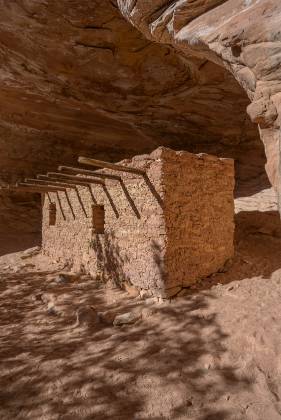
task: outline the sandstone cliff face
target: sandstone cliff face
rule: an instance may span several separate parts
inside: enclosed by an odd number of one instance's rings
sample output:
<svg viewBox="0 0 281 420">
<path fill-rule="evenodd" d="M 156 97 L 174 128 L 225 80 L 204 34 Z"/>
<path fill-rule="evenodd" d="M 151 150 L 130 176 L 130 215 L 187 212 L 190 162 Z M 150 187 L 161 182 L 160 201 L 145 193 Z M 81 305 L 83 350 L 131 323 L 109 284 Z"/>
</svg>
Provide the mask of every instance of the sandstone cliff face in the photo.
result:
<svg viewBox="0 0 281 420">
<path fill-rule="evenodd" d="M 265 157 L 257 126 L 251 122 L 245 111 L 247 107 L 253 121 L 258 122 L 270 161 L 270 177 L 276 184 L 276 148 L 279 124 L 278 109 L 278 19 L 280 7 L 272 1 L 252 2 L 206 2 L 166 1 L 94 1 L 63 0 L 56 2 L 45 0 L 0 0 L 0 81 L 0 183 L 4 184 L 54 168 L 60 163 L 75 163 L 78 155 L 83 154 L 116 161 L 143 152 L 148 152 L 161 145 L 198 152 L 207 152 L 235 158 L 237 163 L 237 178 L 240 183 L 250 179 L 263 177 Z M 2 236 L 13 232 L 17 235 L 39 229 L 38 197 L 1 196 L 0 232 Z M 263 16 L 273 26 L 270 30 L 250 22 L 252 16 Z M 262 4 L 267 6 L 263 13 Z"/>
<path fill-rule="evenodd" d="M 196 0 L 192 2 L 185 0 L 157 0 L 151 3 L 144 0 L 118 0 L 119 7 L 125 16 L 141 31 L 150 39 L 173 46 L 188 58 L 192 56 L 208 60 L 230 71 L 245 91 L 251 102 L 247 108 L 248 114 L 253 122 L 259 124 L 260 135 L 264 143 L 268 161 L 267 166 L 267 172 L 272 183 L 276 189 L 280 188 L 280 171 L 279 167 L 280 155 L 281 84 L 281 3 L 277 0 Z"/>
</svg>

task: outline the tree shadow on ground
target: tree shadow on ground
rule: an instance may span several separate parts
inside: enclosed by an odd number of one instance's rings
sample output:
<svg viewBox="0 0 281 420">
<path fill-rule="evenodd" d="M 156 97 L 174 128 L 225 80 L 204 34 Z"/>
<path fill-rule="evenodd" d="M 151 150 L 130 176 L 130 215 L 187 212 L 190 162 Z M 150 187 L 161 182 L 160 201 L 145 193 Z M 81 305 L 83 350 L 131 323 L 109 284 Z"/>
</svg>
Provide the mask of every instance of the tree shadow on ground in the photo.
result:
<svg viewBox="0 0 281 420">
<path fill-rule="evenodd" d="M 86 328 L 73 328 L 73 309 L 78 306 L 92 305 L 100 311 L 111 310 L 121 312 L 138 309 L 143 303 L 126 297 L 118 290 L 109 291 L 90 281 L 84 284 L 72 284 L 52 289 L 46 281 L 46 272 L 1 276 L 1 338 L 0 355 L 2 366 L 0 377 L 0 415 L 6 419 L 131 419 L 182 419 L 191 418 L 203 420 L 228 419 L 228 410 L 217 411 L 213 405 L 228 392 L 252 386 L 249 379 L 238 374 L 233 366 L 213 363 L 220 360 L 227 350 L 224 344 L 227 336 L 218 323 L 216 314 L 211 310 L 212 300 L 216 298 L 208 291 L 180 300 L 173 305 L 162 305 L 145 310 L 152 310 L 151 316 L 144 317 L 134 325 L 119 327 L 103 324 Z M 40 291 L 50 291 L 68 296 L 70 318 L 64 315 L 57 317 L 47 315 L 41 303 L 32 298 Z"/>
<path fill-rule="evenodd" d="M 254 378 L 245 376 L 238 367 L 228 360 L 228 333 L 222 327 L 219 321 L 218 309 L 214 309 L 217 296 L 212 290 L 206 290 L 215 282 L 226 283 L 256 276 L 269 278 L 274 271 L 281 268 L 280 247 L 280 220 L 278 212 L 240 212 L 236 217 L 236 255 L 232 266 L 227 272 L 218 274 L 202 283 L 202 290 L 193 290 L 191 295 L 168 304 L 145 308 L 147 314 L 134 325 L 118 327 L 102 323 L 93 326 L 74 328 L 76 307 L 92 306 L 101 312 L 108 311 L 119 313 L 142 309 L 145 305 L 138 300 L 131 299 L 118 289 L 111 290 L 92 280 L 76 282 L 61 286 L 50 286 L 47 273 L 1 274 L 0 279 L 0 358 L 1 362 L 0 381 L 0 416 L 4 419 L 58 419 L 62 420 L 79 419 L 125 419 L 174 419 L 219 420 L 231 418 L 244 418 L 246 407 L 236 406 L 227 400 L 228 395 L 251 390 Z M 65 298 L 67 310 L 60 316 L 49 316 L 44 306 L 34 296 L 48 291 Z M 119 248 L 113 247 L 111 239 L 107 237 L 106 258 L 111 261 L 113 273 L 118 271 L 121 279 L 124 261 L 120 256 Z M 104 252 L 100 243 L 100 252 Z"/>
</svg>

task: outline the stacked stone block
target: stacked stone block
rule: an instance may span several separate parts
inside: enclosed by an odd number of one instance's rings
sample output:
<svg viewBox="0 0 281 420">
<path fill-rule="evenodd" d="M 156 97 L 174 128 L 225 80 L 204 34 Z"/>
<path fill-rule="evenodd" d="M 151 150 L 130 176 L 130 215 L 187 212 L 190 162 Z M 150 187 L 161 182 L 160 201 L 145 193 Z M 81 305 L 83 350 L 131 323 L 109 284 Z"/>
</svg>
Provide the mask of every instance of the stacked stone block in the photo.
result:
<svg viewBox="0 0 281 420">
<path fill-rule="evenodd" d="M 138 156 L 119 163 L 146 170 L 146 176 L 122 172 L 122 182 L 115 180 L 106 180 L 106 187 L 92 184 L 90 188 L 77 186 L 77 191 L 68 189 L 66 193 L 50 194 L 51 200 L 56 204 L 57 214 L 55 227 L 49 225 L 48 210 L 49 204 L 45 197 L 43 208 L 43 251 L 53 259 L 67 262 L 73 266 L 73 270 L 78 271 L 82 269 L 93 275 L 100 274 L 106 278 L 111 278 L 117 285 L 127 281 L 140 289 L 147 289 L 155 295 L 164 297 L 174 295 L 182 288 L 190 285 L 199 279 L 219 270 L 233 254 L 234 210 L 233 198 L 234 176 L 233 161 L 229 159 L 221 159 L 207 155 L 196 155 L 186 152 L 177 152 L 161 147 L 150 154 Z M 104 205 L 104 231 L 98 230 L 93 209 L 102 209 Z M 107 170 L 103 172 L 116 174 L 115 171 Z M 98 225 L 102 224 L 99 218 Z"/>
</svg>

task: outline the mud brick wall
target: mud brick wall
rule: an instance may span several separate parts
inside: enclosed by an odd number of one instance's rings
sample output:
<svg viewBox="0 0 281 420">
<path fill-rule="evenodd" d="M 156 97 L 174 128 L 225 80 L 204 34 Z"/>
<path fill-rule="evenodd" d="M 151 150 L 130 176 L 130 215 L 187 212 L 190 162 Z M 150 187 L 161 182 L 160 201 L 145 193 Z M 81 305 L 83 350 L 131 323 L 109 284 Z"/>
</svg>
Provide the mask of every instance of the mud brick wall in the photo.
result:
<svg viewBox="0 0 281 420">
<path fill-rule="evenodd" d="M 126 280 L 143 289 L 149 289 L 155 294 L 164 296 L 174 294 L 183 286 L 190 285 L 197 280 L 218 270 L 233 254 L 233 190 L 234 184 L 233 161 L 205 155 L 194 155 L 187 152 L 177 152 L 161 147 L 149 155 L 138 156 L 119 163 L 145 169 L 146 177 L 130 173 L 118 173 L 122 178 L 122 182 L 115 180 L 106 180 L 106 187 L 92 184 L 90 188 L 78 186 L 77 191 L 69 189 L 65 192 L 52 193 L 45 197 L 43 208 L 43 252 L 55 260 L 69 262 L 75 271 L 84 269 L 94 275 L 98 273 L 110 278 L 118 284 Z M 92 205 L 104 205 L 105 213 L 105 229 L 103 234 L 96 233 L 92 220 Z M 56 204 L 56 226 L 49 226 L 49 199 Z M 108 170 L 104 172 L 117 174 Z"/>
</svg>

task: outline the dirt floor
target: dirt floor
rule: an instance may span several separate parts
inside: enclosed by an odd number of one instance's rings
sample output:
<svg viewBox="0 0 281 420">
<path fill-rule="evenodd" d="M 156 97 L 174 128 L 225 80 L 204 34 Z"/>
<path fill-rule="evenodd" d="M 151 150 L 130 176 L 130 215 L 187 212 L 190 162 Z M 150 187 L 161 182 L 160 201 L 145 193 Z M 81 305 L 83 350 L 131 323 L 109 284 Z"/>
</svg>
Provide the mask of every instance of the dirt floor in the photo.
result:
<svg viewBox="0 0 281 420">
<path fill-rule="evenodd" d="M 183 419 L 202 420 L 243 419 L 276 420 L 281 418 L 281 224 L 274 197 L 270 189 L 236 200 L 236 253 L 233 263 L 226 272 L 213 275 L 187 291 L 187 295 L 167 302 L 154 303 L 132 297 L 126 292 L 107 287 L 86 276 L 73 276 L 62 282 L 56 272 L 67 269 L 38 255 L 30 256 L 21 252 L 0 257 L 0 420 L 21 419 L 72 420 L 89 419 L 129 419 Z M 130 311 L 142 317 L 133 325 L 113 326 L 111 321 L 116 313 L 123 313 Z"/>
</svg>

